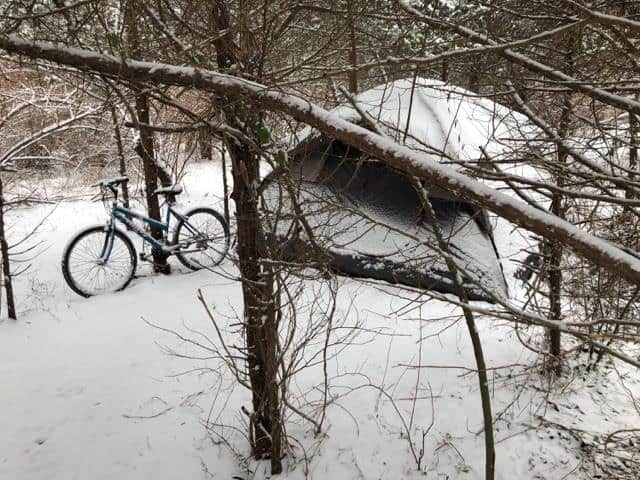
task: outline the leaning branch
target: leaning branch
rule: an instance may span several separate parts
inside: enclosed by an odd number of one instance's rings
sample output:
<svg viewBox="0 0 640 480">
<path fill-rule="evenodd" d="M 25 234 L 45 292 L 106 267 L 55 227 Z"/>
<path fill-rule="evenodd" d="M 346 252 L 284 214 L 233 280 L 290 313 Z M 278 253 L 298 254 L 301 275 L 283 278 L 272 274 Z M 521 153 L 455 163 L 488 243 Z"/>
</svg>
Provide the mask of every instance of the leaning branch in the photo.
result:
<svg viewBox="0 0 640 480">
<path fill-rule="evenodd" d="M 437 155 L 414 151 L 346 120 L 301 98 L 283 93 L 247 80 L 201 69 L 164 64 L 135 61 L 79 49 L 67 48 L 47 43 L 26 41 L 14 35 L 0 36 L 0 48 L 8 52 L 67 65 L 86 71 L 100 73 L 131 81 L 142 81 L 189 87 L 218 92 L 231 98 L 242 99 L 260 105 L 264 108 L 284 113 L 372 156 L 400 170 L 417 177 L 488 209 L 500 216 L 541 236 L 561 242 L 583 257 L 608 270 L 616 272 L 630 282 L 640 285 L 640 261 L 613 244 L 592 235 L 550 214 L 527 205 L 466 176 L 448 166 L 441 164 Z"/>
</svg>

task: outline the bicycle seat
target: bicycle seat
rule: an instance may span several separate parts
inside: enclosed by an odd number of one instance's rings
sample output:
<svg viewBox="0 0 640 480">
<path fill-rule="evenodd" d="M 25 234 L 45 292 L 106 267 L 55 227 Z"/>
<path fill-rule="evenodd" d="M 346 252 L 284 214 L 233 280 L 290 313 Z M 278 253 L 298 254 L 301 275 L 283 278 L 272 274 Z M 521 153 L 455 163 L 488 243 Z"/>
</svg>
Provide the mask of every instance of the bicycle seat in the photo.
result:
<svg viewBox="0 0 640 480">
<path fill-rule="evenodd" d="M 177 195 L 183 192 L 183 190 L 182 186 L 176 184 L 171 186 L 165 187 L 161 187 L 157 189 L 152 193 L 155 195 Z"/>
</svg>

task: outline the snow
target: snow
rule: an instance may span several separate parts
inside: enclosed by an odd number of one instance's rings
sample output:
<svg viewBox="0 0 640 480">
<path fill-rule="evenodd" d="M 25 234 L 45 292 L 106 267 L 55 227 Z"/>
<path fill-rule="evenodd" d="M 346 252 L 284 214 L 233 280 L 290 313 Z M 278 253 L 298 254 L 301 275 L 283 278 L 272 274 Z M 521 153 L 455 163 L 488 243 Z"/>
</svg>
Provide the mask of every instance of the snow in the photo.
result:
<svg viewBox="0 0 640 480">
<path fill-rule="evenodd" d="M 475 165 L 486 155 L 494 159 L 517 146 L 519 138 L 523 140 L 538 132 L 524 117 L 499 104 L 458 87 L 436 80 L 418 77 L 414 79 L 403 79 L 380 85 L 359 94 L 353 99 L 358 108 L 346 103 L 330 112 L 345 120 L 356 123 L 362 120 L 358 110 L 364 112 L 381 127 L 388 138 L 413 149 L 441 156 L 441 163 L 452 163 L 453 168 L 459 170 L 467 163 Z M 300 133 L 299 138 L 303 139 L 310 135 L 318 134 L 316 130 L 308 128 Z"/>
<path fill-rule="evenodd" d="M 229 345 L 243 342 L 235 324 L 241 311 L 241 295 L 234 266 L 229 260 L 214 272 L 185 272 L 175 262 L 172 276 L 153 276 L 147 267 L 124 292 L 86 299 L 76 296 L 64 285 L 59 264 L 63 245 L 76 230 L 105 218 L 101 205 L 82 200 L 60 203 L 33 239 L 46 241 L 31 270 L 16 279 L 19 321 L 0 320 L 0 399 L 0 478 L 25 480 L 87 478 L 155 479 L 267 478 L 265 462 L 241 461 L 248 456 L 241 405 L 249 409 L 249 398 L 210 351 L 200 347 L 216 340 L 213 328 L 195 294 L 201 289 Z M 339 278 L 337 307 L 328 366 L 330 400 L 323 434 L 315 437 L 312 426 L 295 416 L 287 417 L 287 431 L 293 446 L 282 479 L 311 478 L 442 478 L 483 479 L 483 445 L 479 398 L 472 354 L 466 328 L 452 305 L 383 284 Z M 489 367 L 505 367 L 489 372 L 498 443 L 497 478 L 593 478 L 581 451 L 581 441 L 554 424 L 583 429 L 588 446 L 598 444 L 594 438 L 618 429 L 640 427 L 640 420 L 630 395 L 640 395 L 637 373 L 616 364 L 626 383 L 623 389 L 612 367 L 590 374 L 569 375 L 545 397 L 545 377 L 530 367 L 537 357 L 519 344 L 511 325 L 479 318 L 478 331 L 483 340 Z M 220 172 L 210 164 L 193 165 L 183 183 L 186 191 L 178 199 L 184 209 L 201 204 L 220 208 Z M 302 370 L 290 385 L 294 404 L 314 417 L 324 388 L 321 364 Z M 13 211 L 9 222 L 16 238 L 48 214 L 52 206 L 39 206 Z M 403 420 L 418 452 L 425 432 L 423 471 L 418 472 L 411 454 Z M 314 305 L 301 310 L 298 322 L 309 326 L 320 321 Z M 308 281 L 305 296 L 319 290 L 327 303 L 326 285 L 319 281 Z M 303 358 L 311 360 L 325 339 L 310 344 Z M 351 346 L 337 343 L 348 334 Z M 618 477 L 613 469 L 605 478 Z"/>
</svg>

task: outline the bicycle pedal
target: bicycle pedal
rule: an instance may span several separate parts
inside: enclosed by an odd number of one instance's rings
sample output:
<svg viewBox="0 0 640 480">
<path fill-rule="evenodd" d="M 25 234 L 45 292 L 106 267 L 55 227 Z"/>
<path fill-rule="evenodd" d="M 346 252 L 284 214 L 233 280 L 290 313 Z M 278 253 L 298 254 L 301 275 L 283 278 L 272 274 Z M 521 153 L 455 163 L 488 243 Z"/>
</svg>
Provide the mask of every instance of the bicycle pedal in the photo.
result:
<svg viewBox="0 0 640 480">
<path fill-rule="evenodd" d="M 140 251 L 139 256 L 140 261 L 152 261 L 152 253 L 146 254 Z"/>
</svg>

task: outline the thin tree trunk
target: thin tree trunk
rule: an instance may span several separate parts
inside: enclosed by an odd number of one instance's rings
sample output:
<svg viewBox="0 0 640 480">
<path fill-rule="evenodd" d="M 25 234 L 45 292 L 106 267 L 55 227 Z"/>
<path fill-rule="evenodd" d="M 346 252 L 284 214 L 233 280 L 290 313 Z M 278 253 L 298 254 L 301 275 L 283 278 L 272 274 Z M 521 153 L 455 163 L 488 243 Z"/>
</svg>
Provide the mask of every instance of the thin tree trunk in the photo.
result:
<svg viewBox="0 0 640 480">
<path fill-rule="evenodd" d="M 347 0 L 347 25 L 349 32 L 349 61 L 352 68 L 349 72 L 349 89 L 350 93 L 354 94 L 358 92 L 358 79 L 357 66 L 358 62 L 357 55 L 357 45 L 355 24 L 353 8 L 353 0 Z"/>
<path fill-rule="evenodd" d="M 564 249 L 562 244 L 552 239 L 547 239 L 548 263 L 547 267 L 548 277 L 548 285 L 549 289 L 548 296 L 550 311 L 549 319 L 558 321 L 562 320 L 562 303 L 561 294 L 563 285 L 562 258 Z M 552 357 L 552 369 L 556 374 L 560 374 L 562 369 L 561 357 L 561 331 L 552 328 L 549 332 L 549 351 Z M 565 215 L 564 197 L 561 193 L 553 192 L 551 203 L 551 213 L 560 218 L 564 219 Z M 558 152 L 559 173 L 556 178 L 556 185 L 562 188 L 565 182 L 563 170 L 568 157 L 568 152 L 560 146 Z M 558 130 L 563 139 L 567 133 L 569 116 L 571 108 L 568 96 L 565 103 L 559 130 Z"/>
<path fill-rule="evenodd" d="M 563 283 L 563 279 L 561 263 L 563 254 L 563 248 L 561 243 L 552 240 L 548 240 L 548 250 L 549 254 L 548 265 L 548 275 L 549 291 L 548 295 L 550 310 L 549 319 L 558 321 L 562 319 L 562 309 L 561 292 Z M 552 369 L 558 374 L 562 371 L 562 366 L 560 358 L 561 354 L 561 331 L 552 328 L 549 332 L 550 352 L 552 359 Z M 563 212 L 562 204 L 563 202 L 562 195 L 558 194 L 554 194 L 552 198 L 552 206 L 551 210 L 554 215 L 561 216 Z"/>
<path fill-rule="evenodd" d="M 469 298 L 463 284 L 463 280 L 457 267 L 452 258 L 451 251 L 426 191 L 421 187 L 421 200 L 426 217 L 433 229 L 440 248 L 445 254 L 445 261 L 453 282 L 455 292 L 463 306 L 461 306 L 471 340 L 477 368 L 478 381 L 482 407 L 485 447 L 485 480 L 495 480 L 495 465 L 496 457 L 491 400 L 491 395 L 488 382 L 487 369 L 480 336 L 478 332 L 473 312 L 465 305 L 469 305 Z"/>
<path fill-rule="evenodd" d="M 154 151 L 153 134 L 148 128 L 141 127 L 139 131 L 139 140 L 135 148 L 136 152 L 142 159 L 145 185 L 145 195 L 148 214 L 150 218 L 161 221 L 161 214 L 158 196 L 152 193 L 158 188 L 158 170 L 154 158 Z M 149 124 L 149 98 L 147 94 L 140 90 L 136 89 L 135 109 L 138 117 L 138 121 L 143 124 Z M 160 251 L 152 249 L 153 264 L 155 272 L 168 274 L 170 271 L 170 266 L 165 255 Z M 151 224 L 150 229 L 152 237 L 157 240 L 161 240 L 165 237 L 163 231 Z"/>
<path fill-rule="evenodd" d="M 135 149 L 142 161 L 143 166 L 147 212 L 150 218 L 161 221 L 160 207 L 158 197 L 152 193 L 158 188 L 158 169 L 154 157 L 154 148 L 153 131 L 140 125 L 139 132 L 139 139 Z M 135 1 L 126 4 L 127 40 L 130 52 L 137 57 L 142 57 L 141 42 L 137 26 L 137 10 Z M 133 89 L 135 96 L 135 110 L 138 124 L 150 125 L 150 104 L 149 95 L 140 87 L 134 84 Z M 170 266 L 164 253 L 156 249 L 152 249 L 154 272 L 170 274 Z M 163 230 L 150 225 L 150 232 L 152 237 L 157 240 L 162 240 L 164 236 Z"/>
<path fill-rule="evenodd" d="M 7 243 L 6 236 L 4 220 L 4 207 L 3 184 L 1 176 L 0 177 L 0 254 L 2 257 L 2 269 L 7 305 L 7 311 L 8 317 L 15 320 L 16 318 L 16 312 L 10 264 L 8 241 Z"/>
<path fill-rule="evenodd" d="M 228 190 L 229 190 L 227 173 L 226 150 L 223 148 L 221 148 L 222 177 L 223 183 L 223 197 L 224 216 L 226 221 L 229 226 L 230 223 L 229 198 Z"/>
<path fill-rule="evenodd" d="M 115 106 L 111 103 L 110 108 L 114 130 L 114 136 L 116 143 L 119 166 L 119 171 L 120 175 L 125 176 L 127 175 L 125 155 L 124 156 L 124 151 L 117 113 Z M 129 208 L 129 194 L 127 181 L 126 183 L 121 184 L 123 205 L 127 208 Z"/>
<path fill-rule="evenodd" d="M 563 282 L 562 261 L 564 250 L 562 243 L 550 238 L 547 242 L 548 262 L 548 283 L 549 289 L 548 296 L 550 311 L 550 320 L 562 321 L 562 294 Z M 549 345 L 552 362 L 551 368 L 556 374 L 560 374 L 562 370 L 561 353 L 562 355 L 561 334 L 560 329 L 550 329 L 549 334 Z M 560 139 L 565 140 L 569 134 L 571 119 L 573 114 L 572 93 L 568 91 L 564 96 L 559 123 L 558 132 Z M 562 189 L 565 184 L 565 168 L 570 152 L 564 147 L 564 143 L 560 142 L 557 146 L 557 164 L 556 185 Z M 574 56 L 578 47 L 579 36 L 572 33 L 569 37 L 569 46 L 565 60 L 568 73 L 573 75 L 574 65 Z M 565 199 L 563 194 L 554 191 L 551 202 L 551 213 L 561 219 L 565 220 Z"/>
<path fill-rule="evenodd" d="M 630 112 L 629 117 L 629 181 L 634 182 L 636 178 L 636 172 L 638 165 L 638 120 L 635 114 Z M 626 192 L 626 198 L 630 199 L 635 198 L 635 193 L 633 189 L 628 189 Z"/>
<path fill-rule="evenodd" d="M 213 152 L 211 132 L 206 128 L 201 128 L 197 133 L 197 140 L 200 153 L 201 160 L 212 160 Z"/>
</svg>

